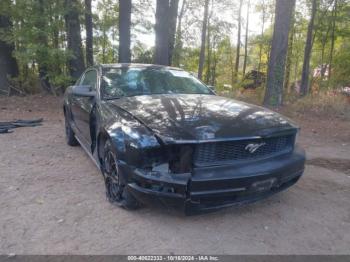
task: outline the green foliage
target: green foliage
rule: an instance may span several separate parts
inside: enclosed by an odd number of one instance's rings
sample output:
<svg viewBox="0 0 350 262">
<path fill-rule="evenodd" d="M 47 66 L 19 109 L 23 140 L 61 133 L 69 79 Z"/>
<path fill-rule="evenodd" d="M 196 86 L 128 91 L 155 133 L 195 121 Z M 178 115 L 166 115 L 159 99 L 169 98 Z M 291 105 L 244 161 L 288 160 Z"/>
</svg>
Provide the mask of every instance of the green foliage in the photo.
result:
<svg viewBox="0 0 350 262">
<path fill-rule="evenodd" d="M 348 41 L 347 43 L 343 43 L 343 44 L 336 53 L 334 59 L 334 64 L 332 82 L 332 86 L 336 87 L 340 86 L 342 87 L 346 86 L 350 86 L 350 77 L 349 79 L 350 73 L 350 44 Z"/>
<path fill-rule="evenodd" d="M 180 64 L 180 67 L 186 70 L 195 74 L 197 74 L 199 59 L 200 48 L 185 48 L 182 50 L 183 56 L 187 58 L 182 60 L 182 64 Z"/>
<path fill-rule="evenodd" d="M 154 49 L 150 49 L 142 43 L 139 41 L 137 41 L 132 50 L 133 55 L 132 62 L 137 63 L 152 64 L 153 62 L 154 53 Z"/>
<path fill-rule="evenodd" d="M 43 1 L 37 0 L 17 0 L 12 7 L 12 17 L 13 23 L 12 40 L 16 45 L 15 56 L 20 69 L 20 74 L 16 82 L 19 88 L 28 93 L 32 93 L 38 90 L 38 85 L 33 83 L 38 83 L 38 77 L 39 67 L 46 67 L 46 76 L 54 87 L 66 86 L 70 80 L 65 71 L 68 54 L 64 47 L 64 36 L 62 33 L 65 29 L 63 20 L 64 10 L 61 1 L 47 0 Z"/>
<path fill-rule="evenodd" d="M 72 81 L 68 74 L 67 61 L 72 55 L 67 49 L 67 40 L 64 15 L 65 17 L 64 0 L 1 0 L 0 5 L 1 14 L 10 16 L 13 26 L 12 30 L 0 30 L 0 39 L 16 44 L 14 54 L 19 65 L 20 76 L 12 82 L 27 92 L 32 93 L 40 90 L 39 80 L 39 70 L 44 68 L 51 85 L 55 87 L 65 87 Z M 349 44 L 350 32 L 350 0 L 337 0 L 338 5 L 335 14 L 334 9 L 335 0 L 320 0 L 316 16 L 312 54 L 309 73 L 322 64 L 331 64 L 331 78 L 324 77 L 311 81 L 321 89 L 350 85 L 350 48 Z M 204 80 L 222 92 L 240 93 L 242 86 L 247 84 L 242 73 L 242 62 L 240 65 L 237 79 L 232 78 L 235 64 L 237 12 L 238 7 L 236 1 L 226 0 L 211 0 L 210 5 L 206 59 L 204 66 Z M 115 63 L 118 59 L 118 30 L 119 8 L 118 0 L 98 0 L 93 2 L 94 46 L 94 56 L 96 63 Z M 199 51 L 203 14 L 203 0 L 186 0 L 182 21 L 182 26 L 177 35 L 176 58 L 175 65 L 197 74 L 199 58 Z M 273 31 L 273 24 L 275 0 L 265 0 L 263 1 L 251 1 L 251 11 L 260 22 L 260 27 L 249 30 L 247 65 L 246 72 L 257 69 L 266 74 Z M 155 0 L 133 0 L 132 19 L 132 61 L 139 63 L 153 63 L 154 45 L 144 40 L 154 33 Z M 298 0 L 295 11 L 290 71 L 290 84 L 300 80 L 302 68 L 305 43 L 311 0 Z M 81 30 L 84 51 L 84 1 L 79 0 Z M 245 22 L 242 18 L 242 38 L 243 40 Z M 334 36 L 332 34 L 332 25 L 335 20 Z M 240 49 L 244 50 L 244 42 Z M 243 50 L 241 55 L 243 60 Z"/>
<path fill-rule="evenodd" d="M 27 71 L 24 75 L 23 73 L 18 76 L 18 77 L 10 79 L 10 84 L 16 88 L 17 92 L 22 93 L 29 94 L 33 94 L 37 93 L 41 91 L 41 89 L 37 73 L 32 69 L 27 69 Z"/>
<path fill-rule="evenodd" d="M 232 46 L 229 37 L 227 37 L 221 41 L 218 45 L 217 50 L 217 59 L 218 61 L 217 70 L 216 87 L 220 90 L 224 90 L 226 85 L 227 86 L 231 86 L 232 84 L 232 79 L 234 63 L 234 58 L 235 50 Z"/>
<path fill-rule="evenodd" d="M 112 0 L 100 0 L 97 4 L 97 8 L 98 12 L 95 16 L 96 23 L 95 24 L 96 28 L 94 38 L 94 50 L 96 58 L 97 63 L 116 63 L 118 60 L 117 54 L 118 46 L 117 42 L 118 38 L 118 29 L 119 7 L 117 2 Z"/>
</svg>

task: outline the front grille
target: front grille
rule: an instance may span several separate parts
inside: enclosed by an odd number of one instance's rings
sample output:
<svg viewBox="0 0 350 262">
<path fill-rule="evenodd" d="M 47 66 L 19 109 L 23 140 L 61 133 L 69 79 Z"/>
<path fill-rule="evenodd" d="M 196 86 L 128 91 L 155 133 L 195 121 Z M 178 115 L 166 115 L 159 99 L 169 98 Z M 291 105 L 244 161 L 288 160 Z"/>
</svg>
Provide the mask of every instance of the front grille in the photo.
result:
<svg viewBox="0 0 350 262">
<path fill-rule="evenodd" d="M 216 142 L 212 142 L 204 143 L 196 145 L 194 156 L 194 162 L 195 166 L 206 166 L 218 164 L 225 162 L 239 161 L 250 160 L 256 160 L 268 157 L 287 152 L 292 151 L 294 143 L 294 135 L 289 135 L 287 136 L 283 136 L 260 139 L 243 140 L 235 141 Z M 249 151 L 249 147 L 252 148 L 252 143 L 253 145 L 260 144 L 264 144 L 253 152 Z"/>
</svg>

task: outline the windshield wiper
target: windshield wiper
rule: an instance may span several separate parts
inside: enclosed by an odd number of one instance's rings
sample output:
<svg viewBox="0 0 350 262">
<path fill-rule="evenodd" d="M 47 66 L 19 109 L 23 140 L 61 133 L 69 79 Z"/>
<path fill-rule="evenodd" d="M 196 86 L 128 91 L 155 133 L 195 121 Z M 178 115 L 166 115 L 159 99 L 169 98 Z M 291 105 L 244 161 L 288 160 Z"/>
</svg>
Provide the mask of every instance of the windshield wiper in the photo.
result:
<svg viewBox="0 0 350 262">
<path fill-rule="evenodd" d="M 112 100 L 117 100 L 123 98 L 121 97 L 125 97 L 126 96 L 122 96 L 118 97 L 104 97 L 103 99 L 107 101 Z"/>
</svg>

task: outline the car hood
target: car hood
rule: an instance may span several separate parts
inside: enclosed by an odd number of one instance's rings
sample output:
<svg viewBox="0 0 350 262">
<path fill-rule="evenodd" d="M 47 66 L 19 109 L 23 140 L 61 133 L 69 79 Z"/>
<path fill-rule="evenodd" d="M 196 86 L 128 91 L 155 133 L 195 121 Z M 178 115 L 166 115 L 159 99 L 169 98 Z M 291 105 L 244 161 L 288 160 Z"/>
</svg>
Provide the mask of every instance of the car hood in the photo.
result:
<svg viewBox="0 0 350 262">
<path fill-rule="evenodd" d="M 173 94 L 169 95 L 148 95 L 122 98 L 117 100 L 107 101 L 111 108 L 116 107 L 120 110 L 124 110 L 130 114 L 165 141 L 206 140 L 212 140 L 229 139 L 242 137 L 265 136 L 278 132 L 289 130 L 294 130 L 298 127 L 279 114 L 271 111 L 267 109 L 231 99 L 213 95 L 186 95 Z"/>
</svg>

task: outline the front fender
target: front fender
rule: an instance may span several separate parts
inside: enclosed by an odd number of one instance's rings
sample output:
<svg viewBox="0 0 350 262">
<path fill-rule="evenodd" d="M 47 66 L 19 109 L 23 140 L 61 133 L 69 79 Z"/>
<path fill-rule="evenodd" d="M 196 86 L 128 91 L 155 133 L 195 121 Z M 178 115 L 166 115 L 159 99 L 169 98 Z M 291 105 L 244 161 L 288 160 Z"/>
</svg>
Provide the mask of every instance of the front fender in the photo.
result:
<svg viewBox="0 0 350 262">
<path fill-rule="evenodd" d="M 107 139 L 111 141 L 116 153 L 118 160 L 128 165 L 136 167 L 142 167 L 146 164 L 152 162 L 151 158 L 148 156 L 150 152 L 161 150 L 161 146 L 160 144 L 152 132 L 151 132 L 141 124 L 133 122 L 124 121 L 115 121 L 107 125 L 99 131 L 98 139 L 99 143 L 99 158 L 101 158 L 103 151 L 103 144 Z"/>
<path fill-rule="evenodd" d="M 123 162 L 130 166 L 139 167 L 144 166 L 146 161 L 153 162 L 147 155 L 150 152 L 162 148 L 160 143 L 154 133 L 131 114 L 119 108 L 102 102 L 100 110 L 100 118 L 101 128 L 100 132 L 105 139 L 110 139 L 117 155 L 118 160 Z"/>
</svg>

